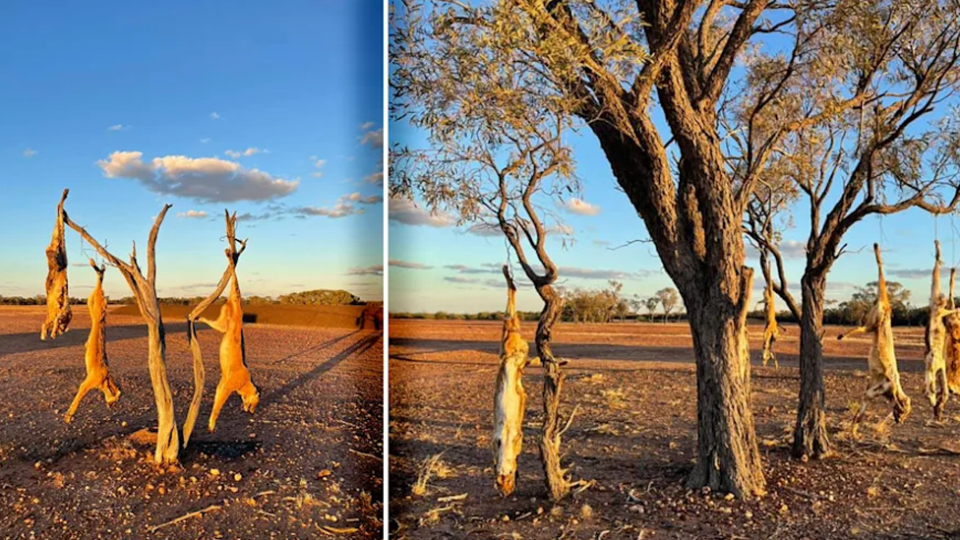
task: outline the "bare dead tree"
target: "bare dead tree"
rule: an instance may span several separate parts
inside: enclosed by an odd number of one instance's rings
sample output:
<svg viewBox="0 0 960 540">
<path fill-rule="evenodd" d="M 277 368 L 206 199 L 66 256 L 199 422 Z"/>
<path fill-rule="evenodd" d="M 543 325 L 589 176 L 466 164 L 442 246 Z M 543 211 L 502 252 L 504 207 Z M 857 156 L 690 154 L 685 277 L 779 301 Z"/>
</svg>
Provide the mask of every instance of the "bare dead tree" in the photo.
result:
<svg viewBox="0 0 960 540">
<path fill-rule="evenodd" d="M 195 389 L 183 428 L 183 446 L 186 447 L 193 430 L 198 415 L 203 393 L 205 381 L 205 370 L 203 365 L 201 349 L 196 334 L 195 326 L 198 319 L 205 310 L 217 299 L 222 295 L 227 285 L 235 274 L 235 269 L 240 256 L 246 248 L 246 240 L 236 240 L 236 225 L 237 221 L 236 212 L 232 215 L 225 209 L 225 222 L 227 247 L 224 251 L 228 260 L 227 266 L 219 281 L 216 289 L 190 312 L 187 317 L 188 342 L 190 346 L 193 360 L 195 383 Z M 236 249 L 239 242 L 240 248 Z"/>
<path fill-rule="evenodd" d="M 156 266 L 155 247 L 160 227 L 167 212 L 172 205 L 166 204 L 156 217 L 148 239 L 147 250 L 147 275 L 143 276 L 138 262 L 135 242 L 128 261 L 121 260 L 106 249 L 81 226 L 72 221 L 63 207 L 61 199 L 60 209 L 63 222 L 78 233 L 88 243 L 111 265 L 118 270 L 127 282 L 133 294 L 141 314 L 148 328 L 148 343 L 149 349 L 148 366 L 156 403 L 158 419 L 157 444 L 154 457 L 156 463 L 160 464 L 176 462 L 180 447 L 171 392 L 166 373 L 165 358 L 165 333 L 159 303 L 156 292 Z M 65 189 L 63 197 L 68 193 Z"/>
</svg>

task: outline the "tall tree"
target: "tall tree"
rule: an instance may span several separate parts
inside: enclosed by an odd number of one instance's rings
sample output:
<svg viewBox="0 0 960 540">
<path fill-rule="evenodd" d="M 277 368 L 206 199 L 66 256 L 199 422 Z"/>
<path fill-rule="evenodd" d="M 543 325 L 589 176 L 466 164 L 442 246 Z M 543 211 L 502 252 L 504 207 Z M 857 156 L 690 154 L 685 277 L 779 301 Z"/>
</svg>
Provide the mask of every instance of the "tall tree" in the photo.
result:
<svg viewBox="0 0 960 540">
<path fill-rule="evenodd" d="M 776 130 L 785 123 L 796 125 L 788 136 L 782 137 L 758 176 L 792 183 L 791 188 L 809 203 L 809 226 L 799 306 L 788 289 L 779 244 L 765 225 L 783 206 L 770 207 L 762 190 L 756 191 L 748 212 L 748 233 L 777 264 L 775 289 L 801 323 L 800 354 L 801 384 L 792 453 L 797 457 L 821 457 L 831 452 L 826 424 L 821 335 L 827 278 L 831 266 L 845 252 L 844 235 L 867 216 L 882 216 L 917 208 L 936 214 L 953 211 L 959 199 L 957 117 L 948 105 L 960 78 L 960 7 L 953 1 L 856 2 L 844 1 L 834 4 L 809 4 L 802 13 L 806 22 L 797 23 L 824 51 L 803 61 L 767 59 L 750 64 L 751 92 L 765 93 L 767 88 L 779 87 L 776 98 L 762 113 L 731 109 L 724 120 L 731 125 L 752 126 L 746 135 L 732 135 L 730 141 L 746 156 L 758 146 L 749 137 Z M 823 102 L 852 105 L 822 107 Z M 785 83 L 779 72 L 791 72 Z"/>
<path fill-rule="evenodd" d="M 745 266 L 742 217 L 771 161 L 796 133 L 827 118 L 864 118 L 856 158 L 837 205 L 820 225 L 819 206 L 814 221 L 819 232 L 807 247 L 812 266 L 805 297 L 813 306 L 846 229 L 873 211 L 889 213 L 875 166 L 900 173 L 896 156 L 910 157 L 907 129 L 939 102 L 958 79 L 953 70 L 958 7 L 951 0 L 880 2 L 799 0 L 791 3 L 762 0 L 727 2 L 719 0 L 503 0 L 473 5 L 462 0 L 407 0 L 403 6 L 403 37 L 419 36 L 414 45 L 392 51 L 395 72 L 420 64 L 457 63 L 456 79 L 466 84 L 440 82 L 442 100 L 457 100 L 459 90 L 469 88 L 475 97 L 467 109 L 496 99 L 495 87 L 506 74 L 524 70 L 523 84 L 532 100 L 515 105 L 562 114 L 557 124 L 576 117 L 597 139 L 620 187 L 640 216 L 665 268 L 687 306 L 697 362 L 698 457 L 687 483 L 748 496 L 765 490 L 749 397 L 749 368 L 742 313 L 753 275 Z M 799 423 L 803 434 L 817 432 L 822 411 L 820 366 L 810 364 L 815 345 L 800 338 L 806 349 Z M 453 130 L 466 125 L 459 115 L 446 121 L 445 129 Z M 817 326 L 822 307 L 812 307 L 808 326 Z M 482 36 L 464 45 L 465 33 Z M 926 191 L 905 201 L 925 200 Z M 746 72 L 732 69 L 739 59 Z"/>
</svg>

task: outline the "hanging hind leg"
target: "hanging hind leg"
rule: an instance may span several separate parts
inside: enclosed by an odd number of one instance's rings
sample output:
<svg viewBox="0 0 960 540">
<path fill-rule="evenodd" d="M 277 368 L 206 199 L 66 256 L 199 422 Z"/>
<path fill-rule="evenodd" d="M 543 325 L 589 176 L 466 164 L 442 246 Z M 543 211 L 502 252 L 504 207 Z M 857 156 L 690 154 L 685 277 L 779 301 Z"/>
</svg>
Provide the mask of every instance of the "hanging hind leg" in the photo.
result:
<svg viewBox="0 0 960 540">
<path fill-rule="evenodd" d="M 856 435 L 860 424 L 866 411 L 869 401 L 877 397 L 882 396 L 888 397 L 888 399 L 894 399 L 893 394 L 893 384 L 888 380 L 883 380 L 867 389 L 860 407 L 853 420 L 853 424 L 851 430 L 852 434 Z"/>
<path fill-rule="evenodd" d="M 98 386 L 96 380 L 90 377 L 88 377 L 82 382 L 74 399 L 65 415 L 64 420 L 67 424 L 71 422 L 78 408 L 81 401 L 85 396 L 89 392 Z"/>
<path fill-rule="evenodd" d="M 941 369 L 937 371 L 936 379 L 937 393 L 937 399 L 934 408 L 934 416 L 936 421 L 940 422 L 949 396 L 949 388 L 947 384 L 946 373 L 945 369 Z"/>
</svg>

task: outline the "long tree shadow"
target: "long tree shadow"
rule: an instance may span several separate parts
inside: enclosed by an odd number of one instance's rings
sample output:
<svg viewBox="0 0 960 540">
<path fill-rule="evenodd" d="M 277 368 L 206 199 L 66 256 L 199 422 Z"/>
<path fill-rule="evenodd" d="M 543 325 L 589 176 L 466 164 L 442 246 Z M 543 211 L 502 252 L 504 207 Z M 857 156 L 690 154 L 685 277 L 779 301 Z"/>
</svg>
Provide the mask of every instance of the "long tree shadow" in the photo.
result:
<svg viewBox="0 0 960 540">
<path fill-rule="evenodd" d="M 693 364 L 695 359 L 692 345 L 668 346 L 625 345 L 606 343 L 561 343 L 554 343 L 554 352 L 560 358 L 571 361 L 570 368 L 575 367 L 574 360 L 637 362 L 654 362 L 670 364 Z M 446 360 L 420 359 L 411 358 L 415 354 L 446 353 L 468 351 L 487 353 L 495 356 L 499 353 L 497 341 L 473 340 L 452 340 L 401 338 L 389 340 L 391 347 L 410 347 L 402 354 L 391 354 L 389 359 L 404 362 L 485 366 L 490 364 L 482 362 L 462 362 Z M 833 370 L 861 370 L 867 368 L 865 357 L 824 355 L 825 368 Z M 898 361 L 901 372 L 922 372 L 924 368 L 922 359 L 905 358 L 901 356 Z M 779 351 L 777 357 L 782 367 L 799 367 L 799 354 Z M 755 367 L 760 365 L 760 351 L 751 349 L 751 362 Z"/>
<path fill-rule="evenodd" d="M 306 349 L 302 350 L 279 359 L 269 364 L 270 365 L 280 365 L 291 359 L 311 353 L 319 351 L 328 347 L 360 332 L 360 330 L 357 330 L 340 336 Z"/>
<path fill-rule="evenodd" d="M 377 332 L 351 345 L 330 359 L 266 395 L 262 399 L 262 408 L 266 409 L 301 386 L 321 376 L 352 356 L 362 354 L 374 346 L 382 337 L 382 332 Z"/>
<path fill-rule="evenodd" d="M 0 356 L 63 348 L 84 345 L 89 335 L 89 327 L 74 329 L 56 338 L 43 341 L 39 339 L 39 332 L 0 335 Z M 108 323 L 106 330 L 106 342 L 112 342 L 147 337 L 147 326 L 143 324 L 112 326 Z M 165 331 L 168 336 L 177 333 L 186 333 L 187 326 L 185 322 L 169 323 L 164 322 Z M 210 330 L 204 325 L 197 325 L 197 329 Z"/>
</svg>

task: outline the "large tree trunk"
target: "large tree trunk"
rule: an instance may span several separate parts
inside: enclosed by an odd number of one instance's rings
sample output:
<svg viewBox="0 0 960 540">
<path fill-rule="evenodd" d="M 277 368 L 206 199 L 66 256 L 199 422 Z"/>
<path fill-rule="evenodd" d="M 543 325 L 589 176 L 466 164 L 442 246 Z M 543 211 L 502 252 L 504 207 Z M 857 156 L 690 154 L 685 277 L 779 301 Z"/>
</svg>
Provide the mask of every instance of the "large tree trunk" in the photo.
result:
<svg viewBox="0 0 960 540">
<path fill-rule="evenodd" d="M 705 296 L 702 288 L 691 296 L 689 289 L 684 296 L 686 303 L 693 337 L 697 368 L 698 423 L 698 443 L 697 462 L 687 481 L 688 488 L 708 487 L 712 490 L 732 493 L 743 498 L 765 493 L 765 484 L 750 404 L 749 346 L 745 329 L 746 296 L 736 304 L 719 295 Z M 744 268 L 744 295 L 748 296 L 751 270 Z M 735 275 L 726 279 L 736 280 Z"/>
<path fill-rule="evenodd" d="M 563 430 L 560 424 L 559 409 L 564 378 L 560 365 L 554 357 L 551 349 L 552 329 L 561 314 L 562 302 L 552 287 L 547 285 L 537 289 L 545 304 L 538 325 L 535 342 L 544 373 L 543 394 L 544 419 L 539 440 L 539 446 L 546 484 L 552 500 L 559 500 L 569 492 L 569 481 L 566 476 L 566 471 L 561 467 L 560 458 L 561 438 Z"/>
<path fill-rule="evenodd" d="M 800 357 L 799 361 L 801 382 L 797 415 L 792 451 L 793 455 L 798 458 L 820 458 L 829 454 L 830 446 L 826 426 L 825 399 L 825 390 L 823 374 L 822 328 L 826 282 L 824 276 L 817 276 L 806 273 L 801 280 L 802 294 L 802 311 L 800 325 Z"/>
<path fill-rule="evenodd" d="M 179 449 L 179 439 L 173 407 L 172 396 L 165 369 L 165 333 L 162 321 L 159 316 L 159 305 L 156 321 L 148 321 L 149 357 L 148 363 L 152 386 L 154 391 L 158 417 L 157 445 L 155 453 L 155 460 L 157 464 L 173 463 L 177 461 Z"/>
</svg>

